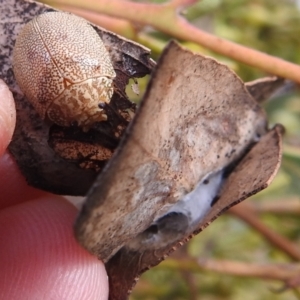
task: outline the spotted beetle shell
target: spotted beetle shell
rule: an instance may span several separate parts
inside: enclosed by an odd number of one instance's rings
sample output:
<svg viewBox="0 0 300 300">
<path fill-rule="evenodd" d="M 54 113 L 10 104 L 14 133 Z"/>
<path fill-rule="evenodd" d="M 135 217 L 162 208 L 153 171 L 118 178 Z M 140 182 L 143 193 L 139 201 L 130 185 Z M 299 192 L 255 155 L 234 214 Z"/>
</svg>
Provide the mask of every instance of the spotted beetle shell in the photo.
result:
<svg viewBox="0 0 300 300">
<path fill-rule="evenodd" d="M 38 16 L 25 25 L 17 38 L 13 55 L 14 73 L 18 84 L 23 92 L 42 118 L 46 118 L 61 126 L 69 126 L 76 124 L 84 128 L 89 128 L 96 122 L 102 121 L 107 119 L 101 104 L 110 102 L 113 92 L 113 79 L 116 75 L 108 53 L 101 39 L 93 28 L 83 19 L 68 13 L 58 12 L 50 12 Z"/>
</svg>

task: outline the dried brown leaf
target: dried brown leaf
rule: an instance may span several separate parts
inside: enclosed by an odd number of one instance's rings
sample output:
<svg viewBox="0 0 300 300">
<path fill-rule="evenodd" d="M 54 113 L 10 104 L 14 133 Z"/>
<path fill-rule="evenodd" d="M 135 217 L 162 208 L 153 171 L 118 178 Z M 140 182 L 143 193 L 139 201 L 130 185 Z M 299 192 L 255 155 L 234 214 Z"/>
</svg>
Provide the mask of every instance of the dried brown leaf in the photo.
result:
<svg viewBox="0 0 300 300">
<path fill-rule="evenodd" d="M 236 75 L 225 66 L 212 59 L 194 54 L 181 48 L 172 42 L 164 51 L 153 75 L 145 96 L 117 151 L 97 180 L 89 194 L 75 228 L 77 238 L 84 247 L 107 263 L 107 267 L 110 278 L 110 299 L 125 299 L 135 280 L 142 272 L 157 264 L 169 254 L 179 242 L 187 241 L 193 232 L 199 232 L 221 213 L 233 205 L 266 187 L 278 169 L 281 153 L 279 127 L 268 133 L 266 119 L 264 113 L 247 91 L 246 87 Z M 180 201 L 187 194 L 196 189 L 198 183 L 211 174 L 225 168 L 228 176 L 220 194 L 220 198 L 197 223 L 175 236 L 165 235 L 165 240 L 159 245 L 144 244 L 145 240 L 143 233 L 164 210 Z M 261 140 L 242 158 L 259 139 Z M 178 218 L 182 223 L 186 220 Z M 169 223 L 175 220 L 171 217 Z"/>
</svg>

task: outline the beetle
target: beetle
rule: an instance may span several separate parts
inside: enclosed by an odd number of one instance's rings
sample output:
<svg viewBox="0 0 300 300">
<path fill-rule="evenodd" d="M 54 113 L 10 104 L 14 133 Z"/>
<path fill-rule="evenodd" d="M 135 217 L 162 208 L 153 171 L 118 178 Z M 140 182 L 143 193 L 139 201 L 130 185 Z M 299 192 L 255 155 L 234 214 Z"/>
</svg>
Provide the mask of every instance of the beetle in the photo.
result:
<svg viewBox="0 0 300 300">
<path fill-rule="evenodd" d="M 61 12 L 49 12 L 40 15 L 33 19 L 24 26 L 17 38 L 13 53 L 13 68 L 16 80 L 22 91 L 33 106 L 42 119 L 47 119 L 61 126 L 68 127 L 76 124 L 86 132 L 94 123 L 108 120 L 103 107 L 110 102 L 114 91 L 113 80 L 116 76 L 111 60 L 102 40 L 93 28 L 83 19 L 69 13 Z"/>
</svg>

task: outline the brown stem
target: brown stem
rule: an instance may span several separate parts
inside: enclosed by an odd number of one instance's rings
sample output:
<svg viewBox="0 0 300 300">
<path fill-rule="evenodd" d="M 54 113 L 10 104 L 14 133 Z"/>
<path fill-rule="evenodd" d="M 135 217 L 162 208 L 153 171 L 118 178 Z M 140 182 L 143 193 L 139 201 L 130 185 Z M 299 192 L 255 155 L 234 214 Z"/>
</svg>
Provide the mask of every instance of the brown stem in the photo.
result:
<svg viewBox="0 0 300 300">
<path fill-rule="evenodd" d="M 157 4 L 139 3 L 123 0 L 124 1 L 114 0 L 103 0 L 95 2 L 94 0 L 87 0 L 83 1 L 79 0 L 45 0 L 43 1 L 53 5 L 58 5 L 65 4 L 92 11 L 94 11 L 112 16 L 129 20 L 135 23 L 139 23 L 145 25 L 149 25 L 159 30 L 177 38 L 195 42 L 215 52 L 260 69 L 268 73 L 293 80 L 300 83 L 300 66 L 284 60 L 244 46 L 240 45 L 212 35 L 197 28 L 190 24 L 178 14 L 178 10 L 184 6 L 192 4 L 196 0 L 175 0 L 161 5 Z"/>
<path fill-rule="evenodd" d="M 112 17 L 102 14 L 97 13 L 95 12 L 82 9 L 69 5 L 59 5 L 56 7 L 64 11 L 67 11 L 82 17 L 91 22 L 97 25 L 106 29 L 117 33 L 130 39 L 136 39 L 136 32 L 134 26 L 128 21 L 123 19 Z"/>
<path fill-rule="evenodd" d="M 262 235 L 272 244 L 284 252 L 293 259 L 299 261 L 300 259 L 300 251 L 298 247 L 293 243 L 287 239 L 271 229 L 261 222 L 259 218 L 255 214 L 255 212 L 251 209 L 251 205 L 245 202 L 244 202 L 231 208 L 229 211 L 231 214 L 241 219 L 255 229 Z"/>
<path fill-rule="evenodd" d="M 280 200 L 281 201 L 278 200 L 268 201 L 260 203 L 247 203 L 251 205 L 251 209 L 257 213 L 259 214 L 264 213 L 283 214 L 296 215 L 300 215 L 300 201 L 299 197 L 291 197 L 293 198 L 288 198 Z"/>
<path fill-rule="evenodd" d="M 228 41 L 205 32 L 188 23 L 183 19 L 181 19 L 178 26 L 179 28 L 177 36 L 197 43 L 213 51 L 259 69 L 271 74 L 290 79 L 299 83 L 300 83 L 300 66 L 284 60 L 250 48 Z"/>
<path fill-rule="evenodd" d="M 295 263 L 291 264 L 256 264 L 233 261 L 225 260 L 203 259 L 173 259 L 169 258 L 169 259 L 161 263 L 161 266 L 167 268 L 177 270 L 187 270 L 195 272 L 212 271 L 225 274 L 242 277 L 252 277 L 273 280 L 290 281 L 295 278 L 299 278 L 300 265 Z"/>
</svg>

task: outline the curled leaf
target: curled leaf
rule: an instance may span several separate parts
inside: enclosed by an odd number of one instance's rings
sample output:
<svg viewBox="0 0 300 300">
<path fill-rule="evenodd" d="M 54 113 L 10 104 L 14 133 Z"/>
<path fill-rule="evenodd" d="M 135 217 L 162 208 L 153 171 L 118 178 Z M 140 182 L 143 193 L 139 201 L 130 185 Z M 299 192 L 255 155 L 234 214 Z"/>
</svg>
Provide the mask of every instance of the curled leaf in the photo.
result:
<svg viewBox="0 0 300 300">
<path fill-rule="evenodd" d="M 265 114 L 248 92 L 246 87 L 238 77 L 227 67 L 210 58 L 194 54 L 181 48 L 175 43 L 170 43 L 163 53 L 153 74 L 144 98 L 133 120 L 129 126 L 117 151 L 98 178 L 88 195 L 87 200 L 76 223 L 75 230 L 77 238 L 84 247 L 107 263 L 111 287 L 111 299 L 125 299 L 135 280 L 143 271 L 157 264 L 181 243 L 189 239 L 192 234 L 200 231 L 225 210 L 240 201 L 266 187 L 278 169 L 281 155 L 279 126 L 268 132 Z"/>
</svg>

